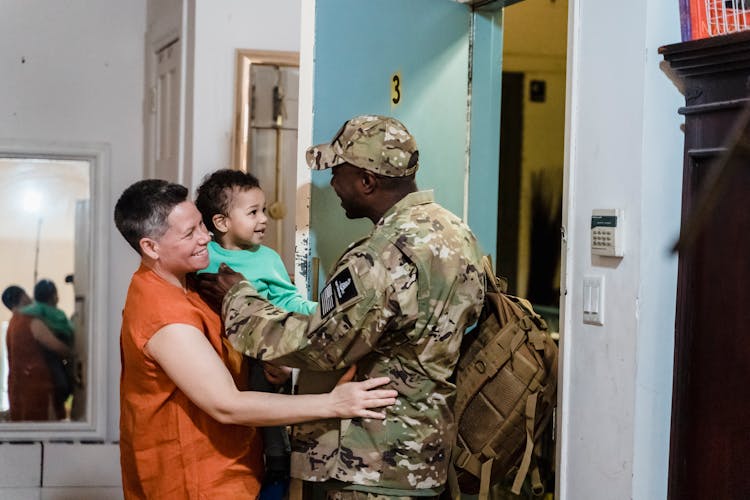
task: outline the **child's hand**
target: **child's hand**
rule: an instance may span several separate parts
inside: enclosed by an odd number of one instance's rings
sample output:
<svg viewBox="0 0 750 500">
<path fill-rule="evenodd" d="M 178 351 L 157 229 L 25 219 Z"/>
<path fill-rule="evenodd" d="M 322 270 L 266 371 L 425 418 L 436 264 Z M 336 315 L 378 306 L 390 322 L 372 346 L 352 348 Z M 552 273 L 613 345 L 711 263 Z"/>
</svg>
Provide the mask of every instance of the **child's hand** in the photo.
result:
<svg viewBox="0 0 750 500">
<path fill-rule="evenodd" d="M 277 366 L 267 362 L 263 362 L 263 369 L 266 380 L 272 384 L 277 385 L 283 385 L 291 376 L 292 368 L 284 366 Z"/>
</svg>

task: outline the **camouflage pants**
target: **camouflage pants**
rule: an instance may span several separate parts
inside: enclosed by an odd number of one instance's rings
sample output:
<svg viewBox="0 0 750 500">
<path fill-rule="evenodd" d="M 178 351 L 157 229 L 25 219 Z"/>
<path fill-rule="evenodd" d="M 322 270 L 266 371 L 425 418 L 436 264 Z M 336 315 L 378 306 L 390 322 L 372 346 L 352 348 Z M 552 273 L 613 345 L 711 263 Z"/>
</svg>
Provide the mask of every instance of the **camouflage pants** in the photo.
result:
<svg viewBox="0 0 750 500">
<path fill-rule="evenodd" d="M 421 496 L 417 497 L 405 496 L 390 496 L 358 491 L 346 490 L 328 490 L 326 495 L 327 500 L 433 500 L 438 497 L 431 497 Z"/>
</svg>

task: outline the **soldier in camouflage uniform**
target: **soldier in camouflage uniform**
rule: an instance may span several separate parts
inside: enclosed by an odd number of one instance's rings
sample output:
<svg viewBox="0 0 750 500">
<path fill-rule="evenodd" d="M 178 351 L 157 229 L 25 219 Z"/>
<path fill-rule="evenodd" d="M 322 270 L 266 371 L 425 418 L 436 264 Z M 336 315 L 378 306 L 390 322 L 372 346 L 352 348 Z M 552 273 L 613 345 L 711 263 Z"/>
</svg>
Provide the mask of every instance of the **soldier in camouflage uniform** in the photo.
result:
<svg viewBox="0 0 750 500">
<path fill-rule="evenodd" d="M 432 191 L 417 191 L 415 177 L 419 159 L 415 140 L 398 120 L 379 116 L 359 116 L 347 121 L 330 143 L 309 148 L 306 157 L 312 169 L 333 168 L 332 184 L 349 218 L 368 217 L 376 224 L 369 236 L 351 245 L 337 263 L 321 294 L 318 311 L 310 318 L 283 311 L 262 300 L 246 280 L 233 285 L 223 300 L 223 313 L 227 334 L 233 346 L 248 356 L 308 370 L 300 375 L 300 385 L 313 374 L 309 370 L 330 371 L 356 364 L 359 378 L 389 376 L 399 395 L 395 406 L 385 409 L 386 421 L 366 419 L 320 421 L 296 426 L 293 438 L 292 476 L 310 481 L 327 481 L 329 498 L 436 496 L 442 491 L 456 430 L 451 408 L 455 387 L 449 380 L 456 364 L 463 333 L 478 317 L 484 296 L 481 256 L 475 236 L 460 219 L 433 201 Z M 213 291 L 215 299 L 239 277 L 234 277 Z"/>
</svg>

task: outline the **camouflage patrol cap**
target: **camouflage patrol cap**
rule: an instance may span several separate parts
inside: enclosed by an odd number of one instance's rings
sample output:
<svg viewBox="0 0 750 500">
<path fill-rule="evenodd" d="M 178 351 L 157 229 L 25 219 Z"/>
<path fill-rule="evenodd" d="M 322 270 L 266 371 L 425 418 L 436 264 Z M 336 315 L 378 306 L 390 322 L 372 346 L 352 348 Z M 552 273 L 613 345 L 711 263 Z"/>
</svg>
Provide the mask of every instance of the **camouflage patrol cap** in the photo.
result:
<svg viewBox="0 0 750 500">
<path fill-rule="evenodd" d="M 311 169 L 322 170 L 346 163 L 389 177 L 404 177 L 414 174 L 418 167 L 418 153 L 416 141 L 403 124 L 394 118 L 375 115 L 363 115 L 347 120 L 330 143 L 316 145 L 307 149 L 306 160 Z"/>
</svg>

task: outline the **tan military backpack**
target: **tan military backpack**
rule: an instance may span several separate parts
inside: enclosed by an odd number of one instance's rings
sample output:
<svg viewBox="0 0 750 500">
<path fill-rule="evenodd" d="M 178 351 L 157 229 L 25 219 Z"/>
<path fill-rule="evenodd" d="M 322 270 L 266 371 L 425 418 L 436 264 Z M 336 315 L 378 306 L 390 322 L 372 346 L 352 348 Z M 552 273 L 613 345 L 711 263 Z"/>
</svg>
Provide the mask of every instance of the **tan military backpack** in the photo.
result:
<svg viewBox="0 0 750 500">
<path fill-rule="evenodd" d="M 545 321 L 533 311 L 529 302 L 504 293 L 506 286 L 504 280 L 496 277 L 489 260 L 486 256 L 483 261 L 487 286 L 484 306 L 477 326 L 464 340 L 456 374 L 457 395 L 454 410 L 458 428 L 458 435 L 452 458 L 454 468 L 449 481 L 453 494 L 457 493 L 457 484 L 463 493 L 479 493 L 480 500 L 487 497 L 491 485 L 500 481 L 512 482 L 511 492 L 518 494 L 525 479 L 529 476 L 532 492 L 540 495 L 544 490 L 536 465 L 540 452 L 540 441 L 545 430 L 551 424 L 553 410 L 556 404 L 557 370 L 557 347 L 549 335 Z"/>
</svg>

